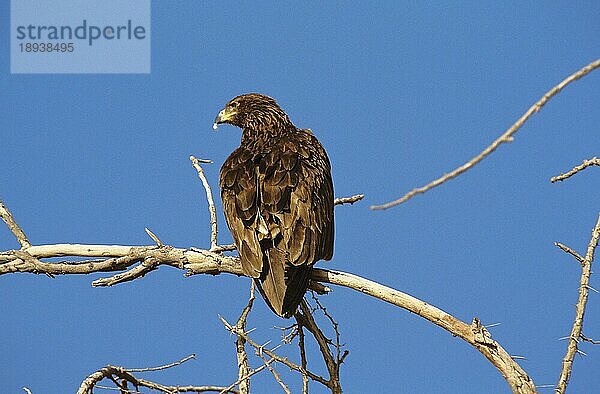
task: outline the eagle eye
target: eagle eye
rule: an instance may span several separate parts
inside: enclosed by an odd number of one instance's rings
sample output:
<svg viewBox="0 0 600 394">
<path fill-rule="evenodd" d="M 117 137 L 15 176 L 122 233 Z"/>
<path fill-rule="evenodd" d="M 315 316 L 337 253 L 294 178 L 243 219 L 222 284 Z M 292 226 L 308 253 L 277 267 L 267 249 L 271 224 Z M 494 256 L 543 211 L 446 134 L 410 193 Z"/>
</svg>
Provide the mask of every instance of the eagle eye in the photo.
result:
<svg viewBox="0 0 600 394">
<path fill-rule="evenodd" d="M 237 102 L 233 102 L 229 105 L 233 108 L 237 108 L 239 105 L 239 103 Z"/>
</svg>

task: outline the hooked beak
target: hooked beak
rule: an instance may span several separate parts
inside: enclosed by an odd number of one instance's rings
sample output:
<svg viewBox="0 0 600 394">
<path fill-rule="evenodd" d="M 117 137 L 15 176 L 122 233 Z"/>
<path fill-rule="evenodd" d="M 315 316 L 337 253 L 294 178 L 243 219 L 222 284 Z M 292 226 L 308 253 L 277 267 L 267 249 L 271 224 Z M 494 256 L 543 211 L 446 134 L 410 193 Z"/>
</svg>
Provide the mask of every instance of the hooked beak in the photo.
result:
<svg viewBox="0 0 600 394">
<path fill-rule="evenodd" d="M 232 119 L 236 114 L 236 112 L 231 110 L 230 108 L 228 111 L 228 108 L 224 108 L 224 109 L 220 111 L 216 118 L 215 118 L 213 126 L 213 130 L 217 130 L 219 124 L 224 123 L 226 123 Z"/>
</svg>

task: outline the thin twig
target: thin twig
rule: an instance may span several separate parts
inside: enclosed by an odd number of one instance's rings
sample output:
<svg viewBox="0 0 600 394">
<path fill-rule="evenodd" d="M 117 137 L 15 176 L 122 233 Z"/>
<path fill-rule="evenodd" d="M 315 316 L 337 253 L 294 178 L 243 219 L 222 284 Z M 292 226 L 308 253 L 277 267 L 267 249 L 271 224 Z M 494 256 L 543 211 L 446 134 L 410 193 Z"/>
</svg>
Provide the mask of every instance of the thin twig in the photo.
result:
<svg viewBox="0 0 600 394">
<path fill-rule="evenodd" d="M 323 304 L 319 300 L 313 292 L 311 295 L 313 300 L 314 300 L 318 310 L 321 310 L 324 315 L 329 321 L 331 324 L 335 334 L 335 341 L 334 346 L 336 349 L 336 363 L 339 368 L 345 358 L 349 353 L 347 349 L 344 353 L 341 352 L 342 346 L 340 339 L 339 325 L 334 319 Z"/>
<path fill-rule="evenodd" d="M 168 394 L 172 394 L 188 392 L 197 393 L 204 393 L 209 392 L 239 394 L 237 390 L 230 389 L 223 392 L 224 387 L 219 386 L 169 386 L 160 384 L 143 379 L 138 379 L 137 381 L 140 386 L 146 387 L 154 390 L 158 390 L 164 393 Z M 139 391 L 133 391 L 133 393 L 139 393 Z"/>
<path fill-rule="evenodd" d="M 329 374 L 329 380 L 327 385 L 333 394 L 338 394 L 342 393 L 339 375 L 339 367 L 329 347 L 330 340 L 326 337 L 318 326 L 314 319 L 307 303 L 303 300 L 300 305 L 301 313 L 297 312 L 294 316 L 298 322 L 299 325 L 306 327 L 309 332 L 313 335 L 318 345 Z"/>
<path fill-rule="evenodd" d="M 583 77 L 600 66 L 600 59 L 598 59 L 572 74 L 550 90 L 538 101 L 534 104 L 508 129 L 490 145 L 479 154 L 461 166 L 422 187 L 416 188 L 407 193 L 400 198 L 384 204 L 369 207 L 374 210 L 381 210 L 391 208 L 404 202 L 419 194 L 421 194 L 454 178 L 468 170 L 477 164 L 497 149 L 501 144 L 513 141 L 513 136 L 530 117 L 535 113 L 539 112 L 542 107 L 554 96 L 571 83 Z"/>
<path fill-rule="evenodd" d="M 196 170 L 205 190 L 209 208 L 210 215 L 211 229 L 211 251 L 218 247 L 217 240 L 218 229 L 217 224 L 217 213 L 210 186 L 204 174 L 204 172 L 199 163 L 212 163 L 212 160 L 197 159 L 193 154 L 190 158 L 193 166 Z"/>
<path fill-rule="evenodd" d="M 229 386 L 220 391 L 220 394 L 224 394 L 228 392 L 243 381 L 248 379 L 255 374 L 259 373 L 261 371 L 267 367 L 267 364 L 271 364 L 272 362 L 277 361 L 273 358 L 270 358 L 272 359 L 266 361 L 268 362 L 259 367 L 253 370 L 246 375 L 243 376 Z"/>
<path fill-rule="evenodd" d="M 222 316 L 220 319 L 227 329 L 236 335 L 242 336 L 250 346 L 252 346 L 255 350 L 259 350 L 276 361 L 287 366 L 291 369 L 297 371 L 301 373 L 306 373 L 309 377 L 311 379 L 327 387 L 328 387 L 328 381 L 321 376 L 315 374 L 308 370 L 305 370 L 300 366 L 292 362 L 286 358 L 278 355 L 272 350 L 265 348 L 266 345 L 261 345 L 257 343 L 248 336 L 246 332 L 242 332 L 237 330 L 235 326 L 233 326 L 226 321 Z"/>
<path fill-rule="evenodd" d="M 219 386 L 166 386 L 141 379 L 139 379 L 140 386 L 148 387 L 152 389 L 161 391 L 167 394 L 174 394 L 188 392 L 201 393 L 210 392 L 238 394 L 237 390 L 226 390 Z M 120 387 L 110 387 L 96 384 L 93 388 L 99 389 L 117 391 L 121 394 L 140 394 L 139 389 L 127 389 Z"/>
<path fill-rule="evenodd" d="M 540 389 L 550 388 L 554 388 L 554 384 L 544 384 L 542 385 L 537 385 L 536 388 L 538 389 L 542 388 Z"/>
<path fill-rule="evenodd" d="M 16 222 L 13 217 L 11 213 L 2 201 L 0 199 L 0 216 L 5 223 L 16 238 L 19 243 L 24 250 L 32 245 L 31 244 L 24 232 Z"/>
<path fill-rule="evenodd" d="M 334 198 L 334 205 L 353 204 L 358 201 L 362 200 L 364 198 L 364 194 L 359 194 L 349 197 Z"/>
<path fill-rule="evenodd" d="M 562 243 L 556 242 L 553 244 L 565 252 L 572 255 L 574 257 L 582 264 L 584 263 L 584 258 L 575 251 Z"/>
<path fill-rule="evenodd" d="M 587 337 L 582 334 L 580 334 L 580 337 L 582 341 L 588 342 L 595 345 L 599 345 L 600 344 L 600 340 L 595 340 L 591 338 Z"/>
<path fill-rule="evenodd" d="M 284 383 L 279 375 L 260 351 L 256 351 L 257 356 L 264 362 L 264 364 L 269 370 L 278 384 L 282 387 L 283 391 L 287 394 L 291 394 L 291 392 L 285 383 Z"/>
<path fill-rule="evenodd" d="M 581 336 L 585 311 L 589 290 L 588 288 L 591 274 L 591 265 L 594 258 L 594 253 L 600 238 L 600 215 L 599 213 L 597 221 L 592 231 L 592 235 L 582 265 L 582 272 L 580 280 L 579 293 L 578 300 L 576 306 L 576 313 L 568 344 L 566 353 L 563 359 L 561 371 L 556 389 L 557 393 L 562 394 L 565 392 L 571 373 L 573 360 L 576 353 L 580 352 L 577 347 L 578 340 Z"/>
<path fill-rule="evenodd" d="M 170 394 L 174 393 L 193 392 L 197 393 L 206 392 L 218 392 L 239 394 L 236 390 L 224 388 L 219 386 L 168 386 L 147 380 L 136 378 L 131 372 L 142 372 L 163 370 L 177 366 L 195 357 L 193 354 L 176 362 L 157 367 L 128 369 L 123 367 L 108 365 L 90 375 L 83 381 L 78 389 L 77 394 L 91 394 L 95 386 L 105 378 L 111 380 L 119 389 L 123 393 L 138 393 L 137 387 L 145 387 Z M 135 391 L 127 389 L 127 381 L 136 387 Z M 118 379 L 122 380 L 119 383 Z"/>
<path fill-rule="evenodd" d="M 162 241 L 149 229 L 146 226 L 144 229 L 145 231 L 149 236 L 159 247 L 164 245 L 163 244 Z"/>
<path fill-rule="evenodd" d="M 157 371 L 171 368 L 182 364 L 192 359 L 193 359 L 197 358 L 195 354 L 191 354 L 177 361 L 168 364 L 155 367 L 137 368 L 130 368 L 124 369 L 128 372 L 140 372 Z"/>
<path fill-rule="evenodd" d="M 554 183 L 558 181 L 562 181 L 570 177 L 586 168 L 590 166 L 600 166 L 600 158 L 594 157 L 588 160 L 584 160 L 582 164 L 575 167 L 566 173 L 555 176 L 550 179 L 550 182 Z"/>
</svg>

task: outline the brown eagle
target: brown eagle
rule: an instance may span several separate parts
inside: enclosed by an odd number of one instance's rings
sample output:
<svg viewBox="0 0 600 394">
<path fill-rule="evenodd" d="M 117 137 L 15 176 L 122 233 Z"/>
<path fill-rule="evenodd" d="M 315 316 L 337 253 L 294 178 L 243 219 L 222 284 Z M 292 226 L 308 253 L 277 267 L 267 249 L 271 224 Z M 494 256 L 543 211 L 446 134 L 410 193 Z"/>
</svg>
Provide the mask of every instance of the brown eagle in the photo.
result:
<svg viewBox="0 0 600 394">
<path fill-rule="evenodd" d="M 321 259 L 330 260 L 333 254 L 334 234 L 334 202 L 330 163 L 324 148 L 310 130 L 297 128 L 273 98 L 260 94 L 253 93 L 236 96 L 217 115 L 213 128 L 222 123 L 228 123 L 242 128 L 241 144 L 225 161 L 220 172 L 221 196 L 226 220 L 235 242 L 245 274 L 253 278 L 270 308 L 279 316 L 287 318 L 294 314 L 306 291 L 314 263 Z"/>
</svg>

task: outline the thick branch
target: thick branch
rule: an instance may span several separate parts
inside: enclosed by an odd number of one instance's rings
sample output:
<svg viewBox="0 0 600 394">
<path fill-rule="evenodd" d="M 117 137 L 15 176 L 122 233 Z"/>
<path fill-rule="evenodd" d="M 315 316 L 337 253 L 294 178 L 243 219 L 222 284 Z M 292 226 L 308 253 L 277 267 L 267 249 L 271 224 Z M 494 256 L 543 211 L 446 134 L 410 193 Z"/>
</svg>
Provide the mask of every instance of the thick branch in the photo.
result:
<svg viewBox="0 0 600 394">
<path fill-rule="evenodd" d="M 237 257 L 225 256 L 205 250 L 194 250 L 174 248 L 169 246 L 137 246 L 103 245 L 61 244 L 35 246 L 19 251 L 8 251 L 0 253 L 0 275 L 14 272 L 45 273 L 53 275 L 76 274 L 88 274 L 98 272 L 118 272 L 145 260 L 152 260 L 155 269 L 161 265 L 166 265 L 181 269 L 187 269 L 190 275 L 202 273 L 215 275 L 224 272 L 239 275 L 244 275 Z M 111 278 L 99 279 L 93 282 L 93 286 L 110 286 L 128 280 L 132 280 L 144 275 L 146 271 L 138 268 L 137 276 L 132 275 L 119 274 Z M 27 261 L 22 257 L 23 252 L 35 259 L 58 257 L 96 257 L 105 259 L 52 263 L 39 261 Z"/>
<path fill-rule="evenodd" d="M 582 262 L 582 272 L 580 280 L 579 295 L 576 307 L 576 313 L 565 356 L 563 359 L 561 371 L 557 385 L 556 392 L 560 394 L 564 393 L 570 377 L 574 357 L 578 350 L 577 346 L 578 342 L 582 335 L 583 322 L 589 290 L 589 284 L 591 272 L 591 265 L 594 258 L 594 253 L 600 237 L 600 213 L 598 219 L 592 233 L 591 239 L 588 245 L 587 252 Z"/>
<path fill-rule="evenodd" d="M 492 339 L 489 333 L 475 317 L 471 325 L 465 323 L 451 315 L 423 301 L 394 289 L 355 275 L 341 272 L 315 269 L 312 276 L 313 280 L 344 286 L 387 302 L 400 307 L 416 314 L 439 326 L 464 340 L 481 352 L 500 372 L 515 393 L 535 393 L 535 386 L 532 380 L 526 373 L 497 342 Z"/>
<path fill-rule="evenodd" d="M 390 208 L 405 202 L 415 196 L 424 193 L 433 188 L 440 185 L 445 182 L 458 176 L 477 164 L 497 149 L 501 144 L 513 141 L 513 136 L 530 117 L 535 113 L 539 112 L 542 107 L 553 97 L 569 84 L 583 77 L 600 66 L 600 59 L 598 59 L 579 70 L 568 77 L 551 89 L 538 101 L 534 104 L 508 129 L 490 145 L 479 154 L 461 166 L 422 187 L 416 188 L 407 193 L 399 199 L 380 205 L 371 206 L 370 209 L 379 210 Z"/>
<path fill-rule="evenodd" d="M 167 246 L 138 246 L 58 244 L 35 246 L 19 251 L 8 251 L 0 254 L 0 275 L 15 272 L 48 273 L 53 275 L 68 274 L 85 274 L 95 272 L 120 271 L 138 262 L 151 258 L 158 266 L 165 265 L 185 270 L 187 275 L 228 273 L 240 276 L 244 275 L 238 258 L 202 250 L 179 249 Z M 501 346 L 490 338 L 485 328 L 476 324 L 468 325 L 443 311 L 409 295 L 358 276 L 346 273 L 319 269 L 315 269 L 311 280 L 328 283 L 347 287 L 406 309 L 434 323 L 461 338 L 476 348 L 498 368 L 513 390 L 520 393 L 535 392 L 533 382 L 519 366 Z M 89 257 L 102 257 L 106 259 L 97 261 L 51 263 L 26 261 L 19 257 L 17 252 L 25 253 L 36 259 L 66 256 Z M 94 281 L 93 286 L 110 286 L 120 281 L 109 278 Z M 302 367 L 297 369 L 302 373 Z"/>
</svg>

